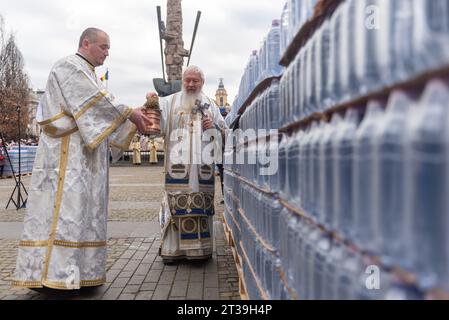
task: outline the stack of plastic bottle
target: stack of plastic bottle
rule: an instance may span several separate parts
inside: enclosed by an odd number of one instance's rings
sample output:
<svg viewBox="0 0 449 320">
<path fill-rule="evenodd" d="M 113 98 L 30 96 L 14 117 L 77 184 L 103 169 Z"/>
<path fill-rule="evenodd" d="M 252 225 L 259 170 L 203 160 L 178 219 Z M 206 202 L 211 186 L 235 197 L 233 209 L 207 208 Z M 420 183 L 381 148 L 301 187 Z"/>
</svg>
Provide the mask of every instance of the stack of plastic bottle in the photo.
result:
<svg viewBox="0 0 449 320">
<path fill-rule="evenodd" d="M 266 79 L 282 75 L 283 68 L 279 63 L 280 59 L 281 33 L 281 29 L 280 20 L 273 20 L 271 28 L 269 32 L 263 41 L 259 50 L 254 50 L 251 55 L 240 82 L 237 99 L 234 101 L 228 122 L 233 122 L 237 116 L 240 109 L 257 85 Z"/>
<path fill-rule="evenodd" d="M 32 171 L 37 149 L 37 147 L 27 146 L 21 146 L 20 170 L 21 174 L 30 174 Z M 11 163 L 14 169 L 15 174 L 19 174 L 19 151 L 18 147 L 7 151 L 10 157 Z M 13 171 L 8 160 L 6 162 L 3 175 L 6 176 L 13 176 Z"/>
<path fill-rule="evenodd" d="M 227 143 L 225 155 L 225 219 L 231 230 L 242 265 L 244 280 L 249 297 L 253 299 L 405 299 L 425 299 L 434 297 L 435 292 L 449 294 L 449 105 L 449 57 L 449 0 L 347 0 L 342 2 L 308 38 L 286 68 L 280 81 L 274 80 L 269 87 L 255 98 L 240 118 L 239 131 Z M 285 4 L 280 23 L 280 56 L 284 54 L 305 22 L 312 18 L 315 1 L 291 0 Z M 268 165 L 260 163 L 260 155 L 276 155 L 277 169 L 273 175 L 260 175 Z M 280 135 L 269 132 L 282 127 Z"/>
</svg>

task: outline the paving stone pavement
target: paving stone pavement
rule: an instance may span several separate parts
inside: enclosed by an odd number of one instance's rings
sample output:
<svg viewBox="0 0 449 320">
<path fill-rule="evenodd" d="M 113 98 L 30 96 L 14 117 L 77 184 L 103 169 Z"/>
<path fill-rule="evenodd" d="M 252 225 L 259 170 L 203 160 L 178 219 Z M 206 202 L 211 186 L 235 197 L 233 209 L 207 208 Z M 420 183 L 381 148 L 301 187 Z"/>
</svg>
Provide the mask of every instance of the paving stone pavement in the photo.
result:
<svg viewBox="0 0 449 320">
<path fill-rule="evenodd" d="M 231 249 L 227 244 L 221 222 L 223 209 L 221 191 L 218 177 L 217 180 L 215 230 L 215 248 L 212 260 L 201 263 L 184 262 L 177 265 L 165 266 L 158 254 L 160 236 L 157 225 L 159 206 L 163 191 L 163 180 L 162 167 L 112 167 L 110 173 L 110 207 L 109 220 L 114 229 L 124 229 L 123 234 L 136 234 L 140 237 L 111 237 L 108 241 L 107 283 L 100 287 L 82 290 L 78 292 L 57 292 L 57 294 L 44 294 L 24 288 L 10 288 L 10 282 L 15 265 L 20 232 L 15 239 L 2 237 L 9 225 L 23 221 L 24 210 L 3 210 L 14 187 L 13 180 L 0 180 L 0 300 L 39 300 L 43 299 L 92 300 L 214 300 L 240 300 L 238 284 L 238 275 L 233 258 Z M 136 225 L 149 226 L 151 231 L 134 230 Z M 30 177 L 23 177 L 25 186 L 29 185 Z M 111 230 L 110 234 L 122 234 L 116 230 Z"/>
</svg>

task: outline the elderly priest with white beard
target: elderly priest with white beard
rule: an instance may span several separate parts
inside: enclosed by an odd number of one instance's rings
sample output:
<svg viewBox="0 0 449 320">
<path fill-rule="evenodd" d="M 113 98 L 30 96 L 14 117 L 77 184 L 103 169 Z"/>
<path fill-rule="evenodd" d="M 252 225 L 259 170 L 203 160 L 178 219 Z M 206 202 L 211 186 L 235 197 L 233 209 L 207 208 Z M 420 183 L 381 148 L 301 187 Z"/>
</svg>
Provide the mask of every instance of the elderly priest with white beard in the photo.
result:
<svg viewBox="0 0 449 320">
<path fill-rule="evenodd" d="M 221 148 L 222 138 L 225 133 L 226 125 L 219 109 L 212 100 L 205 95 L 202 90 L 205 80 L 203 71 L 195 66 L 190 66 L 184 71 L 182 91 L 166 98 L 162 98 L 160 102 L 162 135 L 165 139 L 165 191 L 159 218 L 162 232 L 162 239 L 159 253 L 165 263 L 169 264 L 183 259 L 192 260 L 206 260 L 212 257 L 213 249 L 213 227 L 215 180 L 215 163 L 222 161 Z"/>
</svg>

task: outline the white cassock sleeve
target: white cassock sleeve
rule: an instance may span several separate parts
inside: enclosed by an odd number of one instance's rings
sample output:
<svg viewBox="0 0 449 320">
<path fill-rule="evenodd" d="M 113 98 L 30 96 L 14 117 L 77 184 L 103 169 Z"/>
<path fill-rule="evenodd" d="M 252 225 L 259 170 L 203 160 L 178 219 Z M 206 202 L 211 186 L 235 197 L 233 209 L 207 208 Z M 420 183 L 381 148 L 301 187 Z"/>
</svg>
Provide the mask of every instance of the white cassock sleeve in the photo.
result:
<svg viewBox="0 0 449 320">
<path fill-rule="evenodd" d="M 121 104 L 114 104 L 114 98 L 106 91 L 102 91 L 92 78 L 82 70 L 76 69 L 69 73 L 67 70 L 55 70 L 56 77 L 60 71 L 64 74 L 64 77 L 58 81 L 61 87 L 61 91 L 67 104 L 68 112 L 72 114 L 83 140 L 89 149 L 94 150 L 108 138 L 112 135 L 112 138 L 117 146 L 125 145 L 135 127 L 132 123 L 127 120 L 132 113 L 132 108 Z M 119 127 L 123 127 L 119 131 L 115 132 Z"/>
</svg>

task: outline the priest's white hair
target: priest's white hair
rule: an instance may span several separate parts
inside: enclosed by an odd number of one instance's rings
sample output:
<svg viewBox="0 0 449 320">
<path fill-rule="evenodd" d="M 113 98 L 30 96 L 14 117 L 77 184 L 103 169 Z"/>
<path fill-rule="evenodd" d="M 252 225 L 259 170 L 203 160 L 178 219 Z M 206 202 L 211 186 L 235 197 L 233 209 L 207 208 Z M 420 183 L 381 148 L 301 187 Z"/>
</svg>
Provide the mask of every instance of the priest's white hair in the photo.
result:
<svg viewBox="0 0 449 320">
<path fill-rule="evenodd" d="M 193 65 L 186 68 L 183 74 L 183 80 L 187 73 L 192 72 L 199 74 L 204 83 L 205 82 L 205 78 L 204 73 L 199 67 Z"/>
</svg>

